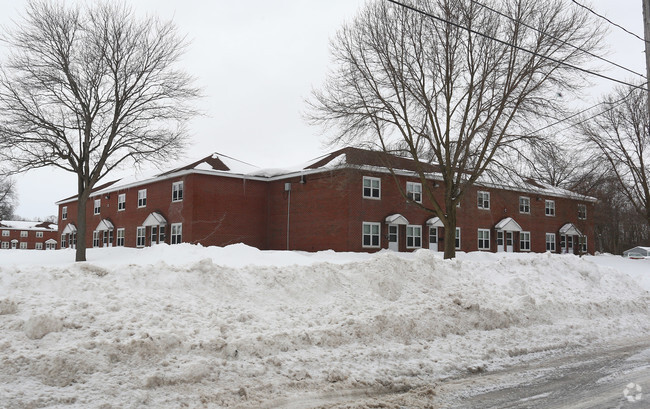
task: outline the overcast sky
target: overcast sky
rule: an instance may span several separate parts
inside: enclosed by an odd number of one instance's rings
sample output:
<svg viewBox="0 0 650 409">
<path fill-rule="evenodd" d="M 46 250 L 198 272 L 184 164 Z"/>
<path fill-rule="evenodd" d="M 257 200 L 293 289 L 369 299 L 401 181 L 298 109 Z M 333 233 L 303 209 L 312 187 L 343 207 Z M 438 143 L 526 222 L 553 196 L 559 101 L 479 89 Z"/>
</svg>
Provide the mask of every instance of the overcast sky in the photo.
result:
<svg viewBox="0 0 650 409">
<path fill-rule="evenodd" d="M 262 167 L 281 167 L 303 162 L 326 152 L 322 131 L 305 123 L 302 116 L 311 89 L 322 84 L 329 66 L 329 40 L 343 23 L 353 17 L 365 0 L 253 0 L 249 1 L 199 0 L 130 0 L 131 4 L 141 13 L 154 13 L 165 19 L 173 19 L 180 31 L 192 41 L 183 62 L 187 71 L 196 77 L 206 96 L 198 105 L 207 115 L 191 121 L 192 146 L 184 153 L 187 161 L 200 158 L 216 151 Z M 51 169 L 34 171 L 17 177 L 19 204 L 16 213 L 23 217 L 37 219 L 57 214 L 55 201 L 76 194 L 76 180 L 74 175 Z M 610 25 L 607 57 L 641 73 L 645 72 L 643 42 Z M 643 35 L 641 0 L 594 0 L 593 9 L 641 36 Z M 0 25 L 7 26 L 22 13 L 26 0 L 0 0 Z M 596 102 L 599 95 L 611 89 L 614 84 L 594 79 L 597 84 L 584 101 L 575 101 L 580 106 Z M 623 80 L 632 80 L 631 74 L 611 69 L 607 74 Z M 117 177 L 133 171 L 123 170 Z"/>
</svg>

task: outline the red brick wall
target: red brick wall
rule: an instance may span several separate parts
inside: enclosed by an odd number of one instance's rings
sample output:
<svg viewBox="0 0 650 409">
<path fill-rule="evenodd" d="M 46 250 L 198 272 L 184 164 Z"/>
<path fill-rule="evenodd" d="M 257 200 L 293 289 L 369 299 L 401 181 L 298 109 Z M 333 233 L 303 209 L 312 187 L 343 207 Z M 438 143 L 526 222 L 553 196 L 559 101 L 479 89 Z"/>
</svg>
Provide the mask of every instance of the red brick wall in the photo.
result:
<svg viewBox="0 0 650 409">
<path fill-rule="evenodd" d="M 36 243 L 42 243 L 42 249 L 46 249 L 45 241 L 52 239 L 56 240 L 57 242 L 56 248 L 59 248 L 59 242 L 57 230 L 38 229 L 40 230 L 32 229 L 23 229 L 0 227 L 0 243 L 8 243 L 9 250 L 11 247 L 11 240 L 19 240 L 15 247 L 20 250 L 20 243 L 27 242 L 27 249 L 36 249 Z M 21 232 L 26 232 L 28 237 L 21 237 Z M 44 237 L 36 237 L 37 232 L 41 232 Z M 2 249 L 2 245 L 0 245 L 0 250 Z M 4 231 L 9 232 L 3 234 Z"/>
</svg>

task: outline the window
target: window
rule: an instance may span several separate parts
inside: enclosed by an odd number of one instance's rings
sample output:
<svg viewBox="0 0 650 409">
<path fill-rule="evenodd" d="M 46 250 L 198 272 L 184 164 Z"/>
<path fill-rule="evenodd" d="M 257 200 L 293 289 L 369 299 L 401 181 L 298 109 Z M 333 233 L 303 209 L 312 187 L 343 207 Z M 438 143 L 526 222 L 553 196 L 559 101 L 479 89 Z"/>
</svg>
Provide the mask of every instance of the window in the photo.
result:
<svg viewBox="0 0 650 409">
<path fill-rule="evenodd" d="M 151 245 L 157 244 L 158 236 L 158 230 L 157 226 L 152 226 L 150 230 L 151 230 L 151 239 L 150 241 Z"/>
<path fill-rule="evenodd" d="M 179 182 L 174 182 L 172 185 L 172 202 L 182 201 L 183 199 L 183 182 L 181 181 Z"/>
<path fill-rule="evenodd" d="M 125 229 L 123 228 L 118 228 L 117 231 L 117 237 L 116 246 L 124 246 L 125 242 Z"/>
<path fill-rule="evenodd" d="M 556 243 L 555 240 L 555 234 L 553 233 L 546 233 L 546 250 L 549 251 L 554 252 Z"/>
<path fill-rule="evenodd" d="M 2 230 L 2 236 L 4 237 L 8 237 L 10 234 L 9 230 Z"/>
<path fill-rule="evenodd" d="M 46 250 L 52 250 L 56 249 L 56 243 L 48 242 L 50 243 L 46 242 Z"/>
<path fill-rule="evenodd" d="M 173 223 L 171 226 L 171 243 L 169 244 L 178 244 L 182 242 L 182 224 L 180 223 Z"/>
<path fill-rule="evenodd" d="M 68 211 L 67 206 L 63 206 L 62 209 L 62 214 L 61 216 L 62 220 L 66 220 L 68 215 Z"/>
<path fill-rule="evenodd" d="M 555 216 L 555 201 L 551 200 L 546 200 L 545 203 L 545 212 L 546 216 Z"/>
<path fill-rule="evenodd" d="M 28 232 L 26 231 L 21 231 L 20 233 L 20 237 L 23 238 L 28 237 Z"/>
<path fill-rule="evenodd" d="M 486 229 L 478 229 L 478 249 L 481 250 L 489 250 L 490 248 L 490 230 Z"/>
<path fill-rule="evenodd" d="M 43 248 L 43 243 L 39 242 L 35 243 L 35 249 L 40 250 L 44 249 Z"/>
<path fill-rule="evenodd" d="M 146 238 L 145 236 L 146 232 L 146 228 L 144 227 L 137 227 L 136 236 L 136 246 L 139 247 L 144 247 Z"/>
<path fill-rule="evenodd" d="M 520 232 L 520 251 L 530 251 L 531 247 L 530 238 L 530 232 L 522 232 L 524 231 Z"/>
<path fill-rule="evenodd" d="M 145 189 L 143 189 L 138 191 L 138 208 L 146 207 L 147 199 L 147 190 Z"/>
<path fill-rule="evenodd" d="M 20 242 L 20 249 L 27 249 L 27 242 Z"/>
<path fill-rule="evenodd" d="M 10 245 L 9 247 L 9 242 L 2 242 L 1 244 L 1 248 L 4 249 L 9 249 Z"/>
<path fill-rule="evenodd" d="M 159 226 L 159 243 L 164 243 L 165 241 L 165 226 Z"/>
<path fill-rule="evenodd" d="M 371 223 L 363 222 L 363 247 L 380 247 L 380 223 Z"/>
<path fill-rule="evenodd" d="M 580 236 L 579 239 L 580 252 L 583 253 L 587 253 L 588 249 L 587 244 L 587 236 Z"/>
<path fill-rule="evenodd" d="M 406 241 L 407 248 L 420 248 L 422 247 L 421 243 L 422 239 L 421 240 L 422 226 L 407 226 L 406 233 L 406 237 L 407 243 Z"/>
<path fill-rule="evenodd" d="M 119 194 L 118 197 L 118 211 L 122 211 L 125 210 L 126 196 L 125 194 Z"/>
<path fill-rule="evenodd" d="M 101 199 L 95 199 L 94 202 L 94 215 L 98 215 L 100 214 L 101 206 Z"/>
<path fill-rule="evenodd" d="M 526 214 L 530 214 L 530 198 L 521 196 L 519 198 L 519 212 L 522 213 Z"/>
<path fill-rule="evenodd" d="M 64 233 L 61 237 L 61 247 L 62 249 L 67 247 L 67 243 L 66 239 L 67 235 L 65 234 Z"/>
<path fill-rule="evenodd" d="M 587 208 L 585 204 L 578 204 L 578 219 L 583 220 L 585 220 L 587 217 Z"/>
<path fill-rule="evenodd" d="M 422 202 L 422 187 L 421 183 L 411 182 L 407 182 L 406 185 L 406 190 L 407 198 L 415 202 L 420 203 Z"/>
<path fill-rule="evenodd" d="M 43 232 L 39 231 L 37 231 L 36 234 L 36 238 L 43 238 Z"/>
<path fill-rule="evenodd" d="M 460 249 L 461 247 L 461 231 L 460 227 L 456 227 L 455 238 L 455 247 L 456 249 Z"/>
<path fill-rule="evenodd" d="M 376 199 L 380 199 L 380 194 L 381 182 L 379 178 L 369 177 L 363 176 L 363 197 L 366 198 Z"/>
<path fill-rule="evenodd" d="M 478 208 L 481 209 L 490 209 L 490 194 L 489 192 L 479 191 L 477 195 L 478 201 Z"/>
<path fill-rule="evenodd" d="M 93 247 L 99 247 L 100 245 L 100 232 L 98 231 L 93 231 Z"/>
</svg>

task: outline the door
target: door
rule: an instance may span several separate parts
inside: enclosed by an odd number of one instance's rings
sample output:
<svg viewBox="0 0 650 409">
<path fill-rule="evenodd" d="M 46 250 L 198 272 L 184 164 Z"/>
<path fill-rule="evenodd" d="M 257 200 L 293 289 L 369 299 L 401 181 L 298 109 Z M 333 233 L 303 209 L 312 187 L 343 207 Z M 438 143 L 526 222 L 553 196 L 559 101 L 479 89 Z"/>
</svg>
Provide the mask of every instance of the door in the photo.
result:
<svg viewBox="0 0 650 409">
<path fill-rule="evenodd" d="M 429 249 L 434 251 L 438 251 L 438 228 L 436 227 L 429 227 Z"/>
<path fill-rule="evenodd" d="M 504 250 L 504 232 L 500 230 L 498 230 L 497 233 L 497 252 L 503 252 Z"/>
<path fill-rule="evenodd" d="M 390 224 L 388 226 L 388 249 L 394 251 L 399 251 L 398 236 L 398 225 Z"/>
<path fill-rule="evenodd" d="M 573 246 L 573 236 L 567 236 L 567 253 L 572 254 L 574 253 Z"/>
<path fill-rule="evenodd" d="M 17 243 L 19 242 L 15 241 L 12 241 L 11 244 L 11 248 L 13 249 L 17 249 Z"/>
<path fill-rule="evenodd" d="M 156 244 L 158 244 L 158 227 L 156 226 L 152 226 L 151 229 L 151 238 L 150 242 L 152 246 Z"/>
<path fill-rule="evenodd" d="M 511 231 L 508 231 L 504 234 L 506 234 L 506 252 L 514 252 L 514 248 L 513 244 L 514 240 L 513 239 L 513 234 L 515 234 Z"/>
</svg>

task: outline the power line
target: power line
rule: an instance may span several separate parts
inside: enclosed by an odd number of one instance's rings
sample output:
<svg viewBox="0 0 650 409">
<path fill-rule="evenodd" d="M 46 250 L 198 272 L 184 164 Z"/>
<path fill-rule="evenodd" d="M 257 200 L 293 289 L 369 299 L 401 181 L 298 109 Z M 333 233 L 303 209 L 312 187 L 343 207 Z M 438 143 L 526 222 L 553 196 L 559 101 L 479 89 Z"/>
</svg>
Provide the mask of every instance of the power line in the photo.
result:
<svg viewBox="0 0 650 409">
<path fill-rule="evenodd" d="M 628 30 L 624 27 L 614 22 L 608 18 L 598 13 L 589 7 L 586 6 L 582 4 L 575 0 L 572 0 L 575 4 L 583 8 L 602 19 L 603 19 L 612 25 L 620 29 L 642 41 L 645 43 L 646 41 L 645 39 L 634 33 Z"/>
<path fill-rule="evenodd" d="M 639 86 L 598 73 L 592 71 L 578 66 L 561 61 L 552 57 L 547 56 L 507 42 L 477 31 L 470 28 L 430 13 L 424 11 L 396 0 L 386 0 L 389 2 L 404 8 L 445 23 L 473 34 L 478 35 L 499 43 L 533 55 L 582 72 L 634 88 L 644 89 Z"/>
<path fill-rule="evenodd" d="M 548 36 L 554 40 L 559 41 L 563 44 L 568 46 L 576 50 L 583 52 L 588 55 L 595 58 L 599 59 L 608 63 L 631 73 L 639 76 L 645 79 L 646 77 L 645 75 L 637 72 L 628 68 L 603 57 L 602 57 L 580 47 L 571 44 L 566 41 L 556 37 L 548 33 L 538 29 L 522 21 L 516 19 L 482 3 L 476 0 L 470 0 L 474 3 L 494 13 L 511 20 L 519 23 L 528 28 Z"/>
</svg>

